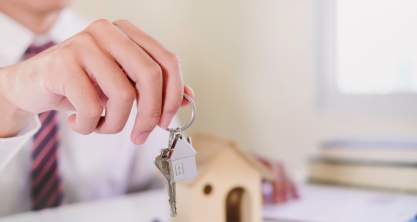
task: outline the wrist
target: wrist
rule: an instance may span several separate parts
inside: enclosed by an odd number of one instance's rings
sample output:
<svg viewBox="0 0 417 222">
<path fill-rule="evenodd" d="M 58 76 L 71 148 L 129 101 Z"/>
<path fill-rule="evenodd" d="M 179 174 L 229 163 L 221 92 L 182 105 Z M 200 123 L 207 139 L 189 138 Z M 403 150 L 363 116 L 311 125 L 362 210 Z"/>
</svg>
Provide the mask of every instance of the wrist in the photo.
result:
<svg viewBox="0 0 417 222">
<path fill-rule="evenodd" d="M 0 138 L 11 137 L 17 135 L 21 129 L 25 127 L 30 117 L 30 113 L 27 112 L 17 107 L 8 97 L 8 93 L 12 90 L 7 88 L 10 87 L 10 83 L 9 78 L 12 73 L 9 73 L 8 68 L 0 68 L 0 114 L 1 112 L 0 119 Z"/>
</svg>

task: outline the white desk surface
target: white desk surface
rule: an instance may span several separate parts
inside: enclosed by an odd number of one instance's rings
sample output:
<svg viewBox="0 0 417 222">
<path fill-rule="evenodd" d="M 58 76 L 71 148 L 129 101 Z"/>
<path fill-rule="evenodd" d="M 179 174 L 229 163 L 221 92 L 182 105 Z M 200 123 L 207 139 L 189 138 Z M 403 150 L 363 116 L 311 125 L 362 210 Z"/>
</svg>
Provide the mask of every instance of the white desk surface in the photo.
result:
<svg viewBox="0 0 417 222">
<path fill-rule="evenodd" d="M 381 222 L 397 222 L 410 220 L 417 212 L 417 196 L 401 194 L 377 192 L 321 186 L 301 185 L 300 188 L 302 199 L 278 206 L 266 206 L 264 209 L 265 222 L 363 222 L 368 222 L 372 221 Z M 51 222 L 97 221 L 104 222 L 169 222 L 169 210 L 167 200 L 167 192 L 159 190 L 144 193 L 120 197 L 113 199 L 92 202 L 65 206 L 59 208 L 47 210 L 39 212 L 30 212 L 18 215 L 1 218 L 0 222 L 30 222 L 34 221 Z"/>
<path fill-rule="evenodd" d="M 92 222 L 96 221 L 103 222 L 168 222 L 169 212 L 167 197 L 168 199 L 167 193 L 161 190 L 146 192 L 138 194 L 124 196 L 111 199 L 64 206 L 58 208 L 45 210 L 38 212 L 29 212 L 13 216 L 1 218 L 0 222 L 32 222 L 36 221 L 47 222 Z"/>
<path fill-rule="evenodd" d="M 270 221 L 320 222 L 405 222 L 409 221 L 417 215 L 417 195 L 371 191 L 349 188 L 344 188 L 331 186 L 299 185 L 301 199 L 279 206 L 266 206 L 263 213 L 264 217 L 274 219 Z"/>
</svg>

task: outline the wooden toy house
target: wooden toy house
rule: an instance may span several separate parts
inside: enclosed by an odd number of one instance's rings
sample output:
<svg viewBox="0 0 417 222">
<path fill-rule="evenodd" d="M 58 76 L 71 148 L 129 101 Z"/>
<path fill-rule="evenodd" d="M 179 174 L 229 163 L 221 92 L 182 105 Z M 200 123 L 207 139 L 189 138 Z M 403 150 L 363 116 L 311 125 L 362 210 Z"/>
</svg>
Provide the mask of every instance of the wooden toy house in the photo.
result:
<svg viewBox="0 0 417 222">
<path fill-rule="evenodd" d="M 239 148 L 234 142 L 224 139 L 209 135 L 202 134 L 192 135 L 193 141 L 193 145 L 197 151 L 197 156 L 198 176 L 191 182 L 177 184 L 177 203 L 178 215 L 174 219 L 175 222 L 262 222 L 262 197 L 261 192 L 263 179 L 273 179 L 271 172 L 250 155 Z"/>
</svg>

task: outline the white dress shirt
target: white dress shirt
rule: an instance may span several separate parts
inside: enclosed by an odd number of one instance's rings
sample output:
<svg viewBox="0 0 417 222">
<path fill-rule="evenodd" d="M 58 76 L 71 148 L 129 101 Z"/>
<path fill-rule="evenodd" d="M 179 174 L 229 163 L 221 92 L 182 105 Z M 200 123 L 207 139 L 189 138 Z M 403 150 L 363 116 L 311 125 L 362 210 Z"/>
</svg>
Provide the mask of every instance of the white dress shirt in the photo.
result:
<svg viewBox="0 0 417 222">
<path fill-rule="evenodd" d="M 145 189 L 155 177 L 156 170 L 153 163 L 153 159 L 162 147 L 166 145 L 168 138 L 168 132 L 157 127 L 143 146 L 134 145 L 131 141 L 129 135 L 133 125 L 136 111 L 134 107 L 127 124 L 123 131 L 114 135 L 102 135 L 98 134 L 82 135 L 72 132 L 66 122 L 67 113 L 59 113 L 60 123 L 60 130 L 59 167 L 64 187 L 64 204 L 115 196 L 131 191 Z M 40 127 L 39 119 L 35 117 L 16 137 L 6 138 L 0 138 L 0 215 L 6 215 L 31 210 L 30 191 L 30 177 L 32 136 Z M 48 35 L 36 38 L 30 31 L 7 16 L 0 13 L 0 67 L 2 67 L 19 62 L 28 46 L 35 41 L 44 41 L 51 40 L 55 42 L 60 42 L 83 29 L 88 24 L 76 16 L 69 10 L 64 10 Z"/>
</svg>

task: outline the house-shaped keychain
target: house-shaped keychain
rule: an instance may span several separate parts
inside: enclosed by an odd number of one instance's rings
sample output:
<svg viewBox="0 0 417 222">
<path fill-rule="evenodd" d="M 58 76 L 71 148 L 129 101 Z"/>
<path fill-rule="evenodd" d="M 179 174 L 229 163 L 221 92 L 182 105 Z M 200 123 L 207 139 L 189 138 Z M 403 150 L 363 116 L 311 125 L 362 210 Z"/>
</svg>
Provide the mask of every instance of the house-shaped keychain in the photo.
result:
<svg viewBox="0 0 417 222">
<path fill-rule="evenodd" d="M 202 134 L 192 135 L 193 141 L 193 145 L 197 151 L 197 163 L 199 174 L 193 181 L 184 183 L 177 184 L 177 202 L 178 214 L 176 218 L 172 218 L 174 222 L 262 222 L 262 197 L 261 193 L 262 185 L 262 180 L 273 180 L 273 174 L 250 154 L 241 149 L 232 141 L 209 135 Z"/>
<path fill-rule="evenodd" d="M 176 182 L 188 181 L 194 179 L 197 175 L 196 152 L 192 145 L 190 137 L 185 138 L 182 135 L 176 142 L 175 149 L 173 149 L 169 159 L 170 163 L 171 179 Z"/>
</svg>

